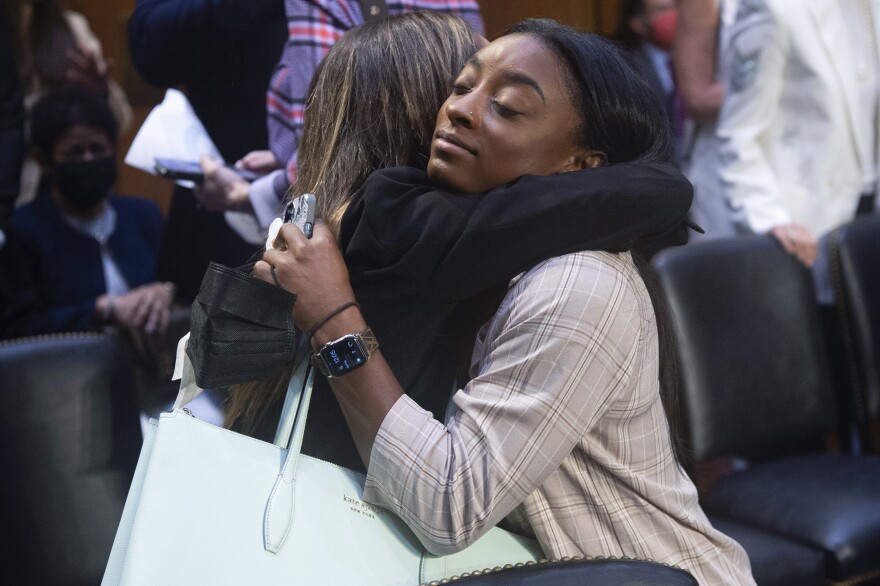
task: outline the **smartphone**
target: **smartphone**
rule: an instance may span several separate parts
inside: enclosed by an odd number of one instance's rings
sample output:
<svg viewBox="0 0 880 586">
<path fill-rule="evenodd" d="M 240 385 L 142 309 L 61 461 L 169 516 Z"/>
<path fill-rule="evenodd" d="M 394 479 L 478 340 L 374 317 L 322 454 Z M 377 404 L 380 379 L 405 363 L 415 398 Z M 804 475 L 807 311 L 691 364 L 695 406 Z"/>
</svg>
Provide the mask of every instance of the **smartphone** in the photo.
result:
<svg viewBox="0 0 880 586">
<path fill-rule="evenodd" d="M 198 162 L 164 158 L 155 158 L 154 167 L 157 173 L 161 176 L 169 179 L 180 180 L 188 180 L 200 184 L 203 180 L 203 170 Z"/>
<path fill-rule="evenodd" d="M 194 181 L 196 183 L 201 183 L 204 178 L 201 166 L 198 162 L 167 158 L 155 158 L 154 167 L 157 173 L 161 176 L 169 179 Z M 260 176 L 251 171 L 227 165 L 226 167 L 234 171 L 247 181 L 252 182 Z"/>
<path fill-rule="evenodd" d="M 290 201 L 285 207 L 282 217 L 283 223 L 293 223 L 300 228 L 307 238 L 311 238 L 313 233 L 315 217 L 316 197 L 312 194 L 303 194 Z"/>
</svg>

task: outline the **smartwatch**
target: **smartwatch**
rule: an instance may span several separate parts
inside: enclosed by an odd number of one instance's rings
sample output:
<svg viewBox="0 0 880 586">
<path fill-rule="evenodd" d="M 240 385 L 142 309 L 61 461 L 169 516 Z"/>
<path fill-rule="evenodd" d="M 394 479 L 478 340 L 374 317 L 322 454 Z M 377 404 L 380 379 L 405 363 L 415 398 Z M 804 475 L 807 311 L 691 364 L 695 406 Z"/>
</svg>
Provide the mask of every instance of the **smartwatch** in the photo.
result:
<svg viewBox="0 0 880 586">
<path fill-rule="evenodd" d="M 371 329 L 367 327 L 364 331 L 354 334 L 349 334 L 325 344 L 312 355 L 312 363 L 326 378 L 334 378 L 342 376 L 364 365 L 371 355 L 378 349 L 379 345 Z"/>
</svg>

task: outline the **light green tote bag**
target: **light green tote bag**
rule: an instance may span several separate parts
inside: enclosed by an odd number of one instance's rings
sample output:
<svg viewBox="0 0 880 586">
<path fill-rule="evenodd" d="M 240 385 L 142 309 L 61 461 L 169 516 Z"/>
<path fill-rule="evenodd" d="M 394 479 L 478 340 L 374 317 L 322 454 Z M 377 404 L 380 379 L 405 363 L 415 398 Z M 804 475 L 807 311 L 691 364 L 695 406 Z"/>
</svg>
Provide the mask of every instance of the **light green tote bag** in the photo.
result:
<svg viewBox="0 0 880 586">
<path fill-rule="evenodd" d="M 150 423 L 104 578 L 104 585 L 295 584 L 410 586 L 476 570 L 541 559 L 542 553 L 537 543 L 495 527 L 462 553 L 439 557 L 427 553 L 410 529 L 393 513 L 362 501 L 365 476 L 300 453 L 311 394 L 313 373 L 306 359 L 301 360 L 290 383 L 279 435 L 292 438 L 287 449 L 205 423 L 187 414 L 182 407 L 198 393 L 185 351 L 186 336 L 177 348 L 182 387 L 174 409 Z"/>
</svg>

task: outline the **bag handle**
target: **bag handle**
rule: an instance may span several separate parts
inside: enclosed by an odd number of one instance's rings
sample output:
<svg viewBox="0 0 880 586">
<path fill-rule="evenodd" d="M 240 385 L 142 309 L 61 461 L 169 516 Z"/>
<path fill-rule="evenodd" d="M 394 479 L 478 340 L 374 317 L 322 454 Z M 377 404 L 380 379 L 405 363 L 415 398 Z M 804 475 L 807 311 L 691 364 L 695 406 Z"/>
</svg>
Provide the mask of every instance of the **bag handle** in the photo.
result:
<svg viewBox="0 0 880 586">
<path fill-rule="evenodd" d="M 284 462 L 270 494 L 264 515 L 264 548 L 271 553 L 277 553 L 283 544 L 292 524 L 294 505 L 295 473 L 303 440 L 314 377 L 314 370 L 311 366 L 308 353 L 304 353 L 297 364 L 288 387 L 282 419 L 275 441 L 290 439 Z M 178 341 L 177 355 L 172 380 L 181 380 L 181 385 L 172 410 L 180 410 L 203 391 L 196 383 L 193 366 L 185 350 L 190 334 L 188 333 Z"/>
<path fill-rule="evenodd" d="M 311 365 L 308 354 L 301 358 L 294 371 L 288 388 L 282 420 L 276 438 L 276 442 L 283 437 L 288 423 L 284 420 L 292 420 L 289 443 L 284 463 L 277 477 L 265 509 L 263 526 L 264 532 L 264 548 L 273 553 L 277 553 L 284 541 L 292 524 L 294 511 L 296 471 L 304 435 L 314 380 L 314 370 Z"/>
</svg>

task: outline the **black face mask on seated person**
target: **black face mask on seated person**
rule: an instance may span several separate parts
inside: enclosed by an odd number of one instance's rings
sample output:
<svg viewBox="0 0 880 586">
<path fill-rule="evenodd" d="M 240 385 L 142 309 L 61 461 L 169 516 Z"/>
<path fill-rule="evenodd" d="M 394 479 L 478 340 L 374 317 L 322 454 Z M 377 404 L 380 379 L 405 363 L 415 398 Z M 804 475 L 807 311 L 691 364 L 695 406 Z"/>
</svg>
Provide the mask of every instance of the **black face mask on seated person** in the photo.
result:
<svg viewBox="0 0 880 586">
<path fill-rule="evenodd" d="M 299 336 L 292 319 L 292 311 L 296 297 L 290 292 L 256 278 L 250 274 L 252 266 L 233 268 L 211 262 L 205 275 L 198 294 L 192 306 L 190 339 L 186 350 L 193 367 L 196 382 L 202 389 L 256 381 L 273 374 L 295 356 Z"/>
<path fill-rule="evenodd" d="M 60 162 L 52 162 L 51 167 L 52 181 L 70 205 L 78 211 L 90 211 L 102 200 L 108 196 L 110 189 L 117 180 L 117 170 L 115 160 L 111 157 L 107 157 L 88 161 Z"/>
</svg>

